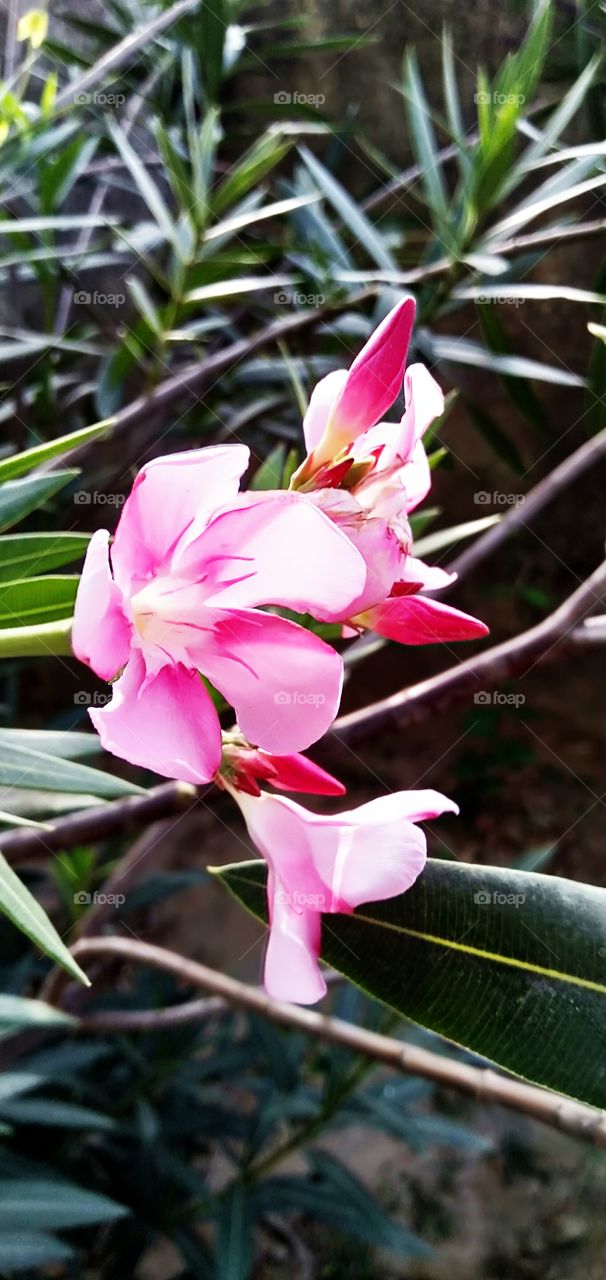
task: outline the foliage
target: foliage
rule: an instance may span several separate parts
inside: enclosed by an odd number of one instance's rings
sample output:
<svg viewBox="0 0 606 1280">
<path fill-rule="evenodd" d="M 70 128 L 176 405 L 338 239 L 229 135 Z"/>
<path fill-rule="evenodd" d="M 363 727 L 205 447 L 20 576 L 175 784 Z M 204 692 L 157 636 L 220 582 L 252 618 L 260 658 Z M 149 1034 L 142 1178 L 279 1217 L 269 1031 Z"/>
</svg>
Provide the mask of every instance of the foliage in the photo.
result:
<svg viewBox="0 0 606 1280">
<path fill-rule="evenodd" d="M 68 656 L 70 617 L 93 501 L 117 509 L 140 457 L 166 439 L 168 449 L 238 437 L 254 448 L 256 489 L 286 486 L 298 462 L 301 414 L 314 381 L 357 348 L 398 292 L 415 292 L 421 317 L 416 352 L 463 397 L 470 421 L 504 465 L 518 475 L 557 436 L 541 404 L 540 383 L 586 390 L 594 428 L 603 426 L 603 279 L 586 288 L 557 274 L 556 245 L 596 231 L 586 205 L 604 186 L 603 64 L 593 26 L 583 21 L 575 57 L 567 40 L 566 90 L 551 92 L 550 5 L 534 5 L 527 38 L 491 79 L 480 70 L 473 113 L 461 96 L 452 37 L 444 35 L 442 106 L 436 106 L 412 49 L 405 54 L 401 108 L 416 163 L 403 177 L 351 124 L 333 123 L 315 108 L 243 96 L 262 62 L 307 52 L 295 26 L 253 20 L 240 2 L 193 5 L 189 16 L 159 30 L 163 6 L 111 0 L 100 23 L 65 13 L 63 36 L 36 15 L 21 27 L 21 63 L 0 95 L 0 292 L 3 316 L 19 307 L 15 322 L 0 329 L 5 447 L 0 458 L 0 656 L 6 660 L 5 719 L 21 717 L 16 683 L 24 657 Z M 71 1035 L 69 1017 L 23 994 L 38 990 L 47 968 L 8 925 L 2 932 L 3 990 L 0 1024 L 7 1064 L 0 1093 L 0 1270 L 5 1274 L 116 1261 L 130 1272 L 161 1239 L 174 1243 L 185 1275 L 249 1276 L 258 1243 L 269 1252 L 293 1211 L 366 1243 L 414 1257 L 425 1245 L 316 1141 L 338 1126 L 363 1122 L 411 1146 L 485 1147 L 471 1131 L 427 1110 L 433 1092 L 420 1082 L 369 1076 L 352 1055 L 274 1032 L 268 1024 L 231 1013 L 144 1035 Z M 473 893 L 498 873 L 443 863 L 402 901 L 376 913 L 393 926 L 364 982 L 380 1001 L 515 1071 L 603 1105 L 597 1022 L 601 998 L 602 891 L 577 888 L 579 911 L 571 923 L 554 878 L 506 873 L 529 900 L 509 916 L 473 903 Z M 55 728 L 0 728 L 1 826 L 26 825 L 144 792 L 150 779 L 121 777 L 102 759 L 94 735 L 73 732 L 91 695 L 82 690 Z M 62 856 L 51 874 L 24 883 L 2 862 L 2 908 L 51 959 L 78 970 L 34 895 L 50 881 L 61 901 L 56 921 L 61 933 L 79 922 L 73 893 L 102 883 L 122 845 L 97 860 L 87 847 Z M 556 302 L 593 318 L 594 349 L 587 372 L 519 353 L 499 305 Z M 158 977 L 133 980 L 127 994 L 94 996 L 85 1013 L 169 1007 L 184 995 Z M 466 382 L 470 366 L 495 375 L 527 433 L 503 427 Z M 426 533 L 438 509 L 416 517 L 417 551 L 433 556 L 482 530 L 494 517 Z M 360 982 L 347 950 L 365 924 L 336 917 L 326 957 Z M 392 1017 L 348 988 L 336 1000 L 336 1011 L 373 1028 L 393 1026 Z M 546 965 L 524 930 L 529 921 L 565 950 L 565 962 Z M 350 161 L 369 160 L 373 186 L 360 201 L 350 192 Z M 465 951 L 449 954 L 428 997 L 437 950 L 469 927 Z M 584 1055 L 575 1077 L 558 1046 L 573 1039 Z M 305 1169 L 296 1175 L 279 1168 L 282 1155 L 301 1148 Z M 198 382 L 201 368 L 224 356 L 221 377 Z M 183 883 L 168 878 L 147 890 L 151 901 Z M 452 1003 L 451 985 L 469 981 L 474 996 Z M 516 1031 L 519 1012 L 531 1008 L 532 1037 Z M 133 37 L 128 55 L 104 71 L 125 36 Z M 40 1129 L 54 1138 L 47 1159 L 39 1158 Z M 212 1171 L 220 1158 L 226 1176 L 218 1190 Z M 509 946 L 507 982 L 501 974 L 504 938 Z M 477 317 L 481 339 L 465 336 Z"/>
</svg>

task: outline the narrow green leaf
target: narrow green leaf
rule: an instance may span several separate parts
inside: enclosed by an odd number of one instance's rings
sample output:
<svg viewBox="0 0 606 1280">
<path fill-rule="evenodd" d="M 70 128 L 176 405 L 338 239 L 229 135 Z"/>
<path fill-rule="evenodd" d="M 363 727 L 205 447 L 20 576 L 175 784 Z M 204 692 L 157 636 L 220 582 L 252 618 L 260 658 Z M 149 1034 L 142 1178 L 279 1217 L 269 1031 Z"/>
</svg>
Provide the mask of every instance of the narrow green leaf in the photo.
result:
<svg viewBox="0 0 606 1280">
<path fill-rule="evenodd" d="M 81 558 L 85 555 L 90 538 L 88 534 L 70 533 L 32 534 L 10 534 L 0 538 L 0 582 L 23 578 L 57 568 Z"/>
<path fill-rule="evenodd" d="M 323 934 L 323 959 L 376 998 L 412 1020 L 523 1077 L 601 1108 L 606 1104 L 606 890 L 560 878 L 521 871 L 430 859 L 423 874 L 406 894 L 388 901 L 363 905 L 351 915 L 332 914 Z M 262 920 L 266 918 L 265 896 L 266 864 L 261 861 L 220 868 L 215 872 L 235 896 Z"/>
<path fill-rule="evenodd" d="M 217 1247 L 216 1252 L 217 1280 L 249 1280 L 254 1260 L 253 1216 L 248 1189 L 237 1183 L 220 1198 L 217 1225 Z"/>
<path fill-rule="evenodd" d="M 62 470 L 45 475 L 33 476 L 18 480 L 8 481 L 0 488 L 0 533 L 17 523 L 32 511 L 41 506 L 51 497 L 79 474 L 77 470 Z"/>
<path fill-rule="evenodd" d="M 126 1208 L 103 1195 L 84 1189 L 58 1176 L 51 1178 L 25 1178 L 3 1179 L 0 1200 L 0 1233 L 8 1228 L 25 1232 L 48 1229 L 62 1230 L 114 1221 L 126 1214 Z"/>
<path fill-rule="evenodd" d="M 0 851 L 0 909 L 40 950 L 63 968 L 73 977 L 88 987 L 91 983 L 71 955 L 45 913 L 36 900 L 19 879 Z M 2 1222 L 2 1200 L 0 1196 L 0 1225 Z"/>
<path fill-rule="evenodd" d="M 21 580 L 0 582 L 0 627 L 32 626 L 71 617 L 79 581 L 77 575 L 48 575 L 43 577 L 32 577 Z"/>
<path fill-rule="evenodd" d="M 383 237 L 363 211 L 358 203 L 352 199 L 346 190 L 329 171 L 304 145 L 300 150 L 301 156 L 318 187 L 330 202 L 345 225 L 355 238 L 355 247 L 363 248 L 377 265 L 388 270 L 397 270 L 397 263 L 387 248 Z"/>
<path fill-rule="evenodd" d="M 12 744 L 9 751 L 3 750 L 0 740 L 0 786 L 15 788 L 38 789 L 96 796 L 109 799 L 134 794 L 143 794 L 143 789 L 114 775 L 65 759 L 60 760 L 50 755 Z M 84 704 L 89 696 L 84 694 Z"/>
<path fill-rule="evenodd" d="M 26 451 L 0 460 L 0 483 L 13 479 L 26 473 L 45 462 L 66 452 L 76 448 L 106 433 L 113 424 L 113 419 L 108 420 L 41 444 Z"/>
</svg>

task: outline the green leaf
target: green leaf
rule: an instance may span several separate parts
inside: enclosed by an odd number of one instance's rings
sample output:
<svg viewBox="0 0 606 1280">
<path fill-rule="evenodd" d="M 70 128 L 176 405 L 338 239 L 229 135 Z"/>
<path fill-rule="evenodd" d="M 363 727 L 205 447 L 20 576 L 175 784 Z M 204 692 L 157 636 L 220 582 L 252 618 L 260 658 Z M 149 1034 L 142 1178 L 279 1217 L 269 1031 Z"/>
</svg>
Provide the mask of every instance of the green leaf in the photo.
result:
<svg viewBox="0 0 606 1280">
<path fill-rule="evenodd" d="M 286 454 L 286 445 L 280 441 L 269 453 L 255 473 L 249 486 L 253 491 L 274 490 L 282 488 L 282 478 Z"/>
<path fill-rule="evenodd" d="M 0 1233 L 6 1228 L 16 1231 L 27 1232 L 40 1229 L 68 1229 L 114 1221 L 126 1214 L 127 1210 L 121 1205 L 103 1195 L 87 1190 L 59 1177 L 53 1178 L 16 1178 L 2 1180 L 0 1199 Z"/>
<path fill-rule="evenodd" d="M 45 1097 L 21 1100 L 4 1104 L 0 1103 L 0 1114 L 3 1121 L 11 1124 L 95 1131 L 107 1131 L 116 1127 L 115 1121 L 110 1117 L 93 1109 L 69 1102 L 59 1102 Z M 2 1184 L 0 1182 L 0 1198 Z"/>
<path fill-rule="evenodd" d="M 180 245 L 177 227 L 160 191 L 150 174 L 149 170 L 132 146 L 126 134 L 117 122 L 110 117 L 106 116 L 107 125 L 112 138 L 141 196 L 165 239 L 171 243 L 176 253 L 180 257 Z"/>
<path fill-rule="evenodd" d="M 427 330 L 419 330 L 417 334 L 417 344 L 435 359 L 454 363 L 469 364 L 511 377 L 520 378 L 532 378 L 562 386 L 585 387 L 585 380 L 567 369 L 551 365 L 532 359 L 515 355 L 502 355 L 489 351 L 480 344 L 463 337 L 459 338 L 431 333 Z"/>
<path fill-rule="evenodd" d="M 67 792 L 110 798 L 143 793 L 143 789 L 118 777 L 72 761 L 59 760 L 51 755 L 12 744 L 9 751 L 0 751 L 0 786 Z"/>
<path fill-rule="evenodd" d="M 73 1020 L 68 1014 L 40 1000 L 26 998 L 5 994 L 0 994 L 0 1032 L 25 1028 L 64 1027 L 72 1025 Z"/>
<path fill-rule="evenodd" d="M 103 750 L 95 732 L 86 733 L 70 731 L 40 730 L 0 728 L 0 752 L 4 749 L 11 750 L 13 746 L 24 747 L 52 756 L 70 760 L 98 754 Z"/>
<path fill-rule="evenodd" d="M 253 1217 L 249 1193 L 242 1185 L 237 1183 L 220 1198 L 217 1222 L 216 1272 L 217 1280 L 246 1280 L 250 1277 L 254 1260 Z"/>
<path fill-rule="evenodd" d="M 25 1230 L 0 1229 L 0 1267 L 4 1273 L 8 1275 L 28 1270 L 42 1268 L 46 1271 L 47 1266 L 64 1262 L 73 1256 L 73 1249 L 58 1239 L 50 1235 L 32 1230 L 26 1226 Z"/>
<path fill-rule="evenodd" d="M 424 188 L 427 203 L 436 215 L 440 226 L 447 228 L 449 216 L 449 201 L 431 117 L 431 112 L 425 93 L 415 52 L 408 52 L 405 57 L 403 83 L 403 91 L 407 105 L 412 145 L 422 176 L 421 180 Z"/>
<path fill-rule="evenodd" d="M 13 479 L 29 471 L 47 461 L 102 435 L 108 431 L 113 424 L 113 420 L 110 419 L 34 447 L 24 452 L 0 460 L 0 483 Z"/>
<path fill-rule="evenodd" d="M 28 477 L 24 479 L 9 481 L 0 488 L 0 532 L 17 523 L 32 511 L 41 506 L 51 497 L 79 474 L 77 470 L 63 470 L 44 475 Z"/>
<path fill-rule="evenodd" d="M 0 582 L 26 578 L 34 574 L 61 567 L 65 564 L 81 559 L 85 555 L 91 535 L 75 533 L 27 533 L 25 534 L 10 534 L 0 538 Z"/>
<path fill-rule="evenodd" d="M 415 556 L 423 557 L 427 555 L 432 555 L 446 547 L 455 545 L 461 541 L 482 532 L 500 521 L 502 517 L 498 513 L 436 531 L 415 540 Z"/>
<path fill-rule="evenodd" d="M 21 580 L 0 582 L 0 628 L 6 626 L 31 626 L 71 617 L 79 581 L 77 575 L 48 575 L 43 577 L 32 577 Z"/>
<path fill-rule="evenodd" d="M 508 1071 L 601 1108 L 606 1104 L 606 889 L 523 871 L 429 859 L 425 871 L 408 893 L 388 901 L 364 905 L 351 915 L 331 915 L 329 928 L 323 929 L 323 959 L 373 996 L 412 1020 L 494 1062 Z M 219 869 L 215 873 L 258 918 L 265 919 L 266 864 L 260 860 Z"/>
<path fill-rule="evenodd" d="M 0 910 L 43 952 L 63 968 L 72 976 L 88 987 L 90 982 L 71 955 L 43 910 L 0 853 Z M 2 1222 L 2 1204 L 0 1200 L 0 1226 Z"/>
<path fill-rule="evenodd" d="M 281 131 L 275 128 L 269 130 L 256 141 L 239 161 L 235 163 L 214 193 L 212 199 L 212 209 L 215 214 L 219 215 L 252 188 L 258 185 L 262 178 L 283 159 L 292 144 L 289 139 L 285 139 Z"/>
<path fill-rule="evenodd" d="M 388 250 L 382 237 L 370 220 L 364 213 L 358 203 L 352 199 L 346 190 L 314 155 L 305 147 L 301 147 L 300 154 L 318 187 L 330 202 L 345 225 L 355 238 L 355 244 L 365 250 L 377 265 L 388 270 L 397 270 L 397 263 Z"/>
</svg>

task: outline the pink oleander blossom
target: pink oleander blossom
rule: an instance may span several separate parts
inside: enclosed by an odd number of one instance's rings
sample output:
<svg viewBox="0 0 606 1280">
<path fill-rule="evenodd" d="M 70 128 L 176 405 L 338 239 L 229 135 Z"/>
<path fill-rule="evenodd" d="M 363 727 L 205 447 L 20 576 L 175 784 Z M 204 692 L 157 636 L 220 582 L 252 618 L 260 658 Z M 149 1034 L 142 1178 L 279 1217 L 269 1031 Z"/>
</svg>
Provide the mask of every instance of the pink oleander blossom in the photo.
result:
<svg viewBox="0 0 606 1280">
<path fill-rule="evenodd" d="M 432 478 L 422 438 L 430 425 L 445 410 L 443 393 L 427 369 L 418 363 L 403 371 L 414 317 L 414 301 L 407 299 L 397 304 L 371 337 L 349 370 L 327 375 L 314 390 L 303 426 L 308 455 L 293 479 L 293 486 L 300 489 L 345 532 L 365 560 L 367 572 L 364 588 L 348 612 L 333 613 L 330 620 L 343 622 L 348 635 L 367 628 L 406 645 L 480 638 L 489 630 L 482 622 L 453 607 L 422 594 L 449 586 L 457 576 L 426 565 L 413 555 L 413 540 L 408 517 L 429 492 Z M 380 420 L 400 392 L 403 376 L 405 409 L 399 424 Z"/>
<path fill-rule="evenodd" d="M 322 914 L 351 913 L 359 905 L 396 896 L 410 888 L 424 868 L 426 860 L 426 836 L 415 824 L 448 811 L 458 813 L 455 803 L 433 790 L 402 792 L 383 796 L 352 810 L 331 817 L 311 813 L 292 800 L 262 792 L 258 797 L 230 788 L 243 813 L 252 840 L 269 865 L 267 888 L 270 931 L 265 963 L 265 987 L 272 998 L 308 1004 L 319 1000 L 327 990 L 319 965 Z"/>
<path fill-rule="evenodd" d="M 299 752 L 323 735 L 337 713 L 342 681 L 342 659 L 330 645 L 293 622 L 258 609 L 265 604 L 323 616 L 344 608 L 359 595 L 365 576 L 364 563 L 351 542 L 328 517 L 298 494 L 238 495 L 239 481 L 250 459 L 247 447 L 233 444 L 157 458 L 142 469 L 124 506 L 111 549 L 107 530 L 98 530 L 90 542 L 76 603 L 73 633 L 73 652 L 103 679 L 114 681 L 112 702 L 89 713 L 106 749 L 123 758 L 169 777 L 196 783 L 210 781 L 220 764 L 222 746 L 219 720 L 201 672 L 232 706 L 246 738 L 271 753 Z"/>
</svg>

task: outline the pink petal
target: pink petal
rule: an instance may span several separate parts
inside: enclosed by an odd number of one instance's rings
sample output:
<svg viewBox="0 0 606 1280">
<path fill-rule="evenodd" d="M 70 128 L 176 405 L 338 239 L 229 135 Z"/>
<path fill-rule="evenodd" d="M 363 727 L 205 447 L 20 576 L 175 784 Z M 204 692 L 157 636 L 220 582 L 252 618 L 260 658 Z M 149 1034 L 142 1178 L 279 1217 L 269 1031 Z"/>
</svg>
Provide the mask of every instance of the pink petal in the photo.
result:
<svg viewBox="0 0 606 1280">
<path fill-rule="evenodd" d="M 330 428 L 338 431 L 344 443 L 355 438 L 379 421 L 397 398 L 402 385 L 407 352 L 414 321 L 415 303 L 411 297 L 398 303 L 377 328 L 354 361 L 331 415 Z"/>
<path fill-rule="evenodd" d="M 326 732 L 337 713 L 342 685 L 342 659 L 331 646 L 293 622 L 254 610 L 230 610 L 208 609 L 213 618 L 213 632 L 205 634 L 200 656 L 200 668 L 234 708 L 238 723 L 248 741 L 270 752 L 281 754 L 304 750 Z"/>
<path fill-rule="evenodd" d="M 270 604 L 286 607 L 321 618 L 335 611 L 346 610 L 362 589 L 366 574 L 364 562 L 344 533 L 316 506 L 297 493 L 277 493 L 252 500 L 246 496 L 239 506 L 218 516 L 178 560 L 180 572 L 191 572 L 195 558 L 201 567 L 214 563 L 222 569 L 212 603 L 225 608 Z M 221 579 L 233 583 L 221 589 Z"/>
<path fill-rule="evenodd" d="M 122 587 L 129 590 L 144 582 L 158 568 L 168 566 L 173 551 L 183 534 L 202 527 L 218 509 L 232 501 L 238 492 L 239 480 L 248 464 L 249 450 L 243 445 L 231 444 L 223 446 L 213 446 L 153 459 L 139 472 L 121 515 L 112 550 L 112 560 L 115 577 Z"/>
<path fill-rule="evenodd" d="M 479 620 L 439 601 L 416 594 L 392 597 L 362 615 L 362 624 L 388 639 L 411 645 L 475 639 L 488 635 L 488 628 Z"/>
<path fill-rule="evenodd" d="M 140 652 L 135 650 L 123 674 L 113 687 L 112 701 L 103 709 L 90 711 L 91 719 L 106 750 L 126 760 L 164 776 L 196 784 L 208 782 L 213 778 L 221 759 L 221 733 L 218 718 L 211 699 L 198 674 L 180 665 L 163 667 L 153 678 L 146 677 L 144 660 Z"/>
<path fill-rule="evenodd" d="M 409 459 L 403 466 L 400 474 L 405 492 L 405 506 L 406 512 L 411 512 L 422 502 L 431 489 L 432 477 L 428 460 L 423 443 L 419 440 L 414 445 Z"/>
<path fill-rule="evenodd" d="M 122 611 L 122 595 L 111 574 L 109 559 L 109 533 L 105 530 L 97 530 L 89 543 L 76 598 L 72 634 L 72 646 L 74 654 L 104 680 L 111 680 L 126 663 L 130 652 L 132 627 Z"/>
<path fill-rule="evenodd" d="M 431 423 L 444 413 L 444 395 L 439 386 L 426 367 L 421 363 L 409 366 L 405 376 L 405 411 L 398 432 L 397 452 L 403 461 L 409 460 L 415 444 L 419 441 Z"/>
<path fill-rule="evenodd" d="M 401 894 L 409 889 L 422 871 L 426 861 L 426 838 L 423 832 L 410 821 L 401 820 L 395 825 L 393 820 L 381 821 L 377 818 L 370 827 L 342 827 L 335 849 L 330 851 L 330 858 L 325 857 L 328 850 L 314 849 L 315 860 L 323 879 L 328 870 L 327 863 L 332 863 L 330 881 L 335 911 L 353 909 L 363 903 L 388 899 Z"/>
<path fill-rule="evenodd" d="M 304 435 L 307 452 L 311 453 L 319 443 L 327 425 L 331 411 L 339 394 L 342 390 L 348 378 L 347 370 L 335 370 L 323 378 L 313 390 L 303 424 Z"/>
<path fill-rule="evenodd" d="M 270 905 L 271 927 L 265 961 L 264 981 L 267 992 L 274 999 L 309 1004 L 317 1002 L 327 991 L 318 963 L 321 941 L 321 916 L 316 912 L 293 907 L 279 881 L 270 875 L 268 883 L 268 895 L 271 894 Z"/>
<path fill-rule="evenodd" d="M 457 579 L 457 574 L 448 572 L 436 566 L 430 566 L 414 556 L 407 556 L 404 566 L 404 570 L 399 581 L 420 583 L 424 589 L 433 591 L 438 590 L 452 584 Z"/>
<path fill-rule="evenodd" d="M 281 790 L 323 795 L 342 795 L 346 793 L 346 788 L 342 783 L 305 756 L 298 753 L 280 756 L 262 753 L 275 771 L 275 775 L 270 778 L 271 785 Z"/>
</svg>

